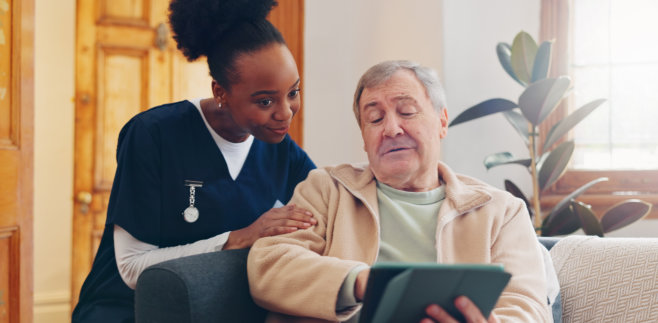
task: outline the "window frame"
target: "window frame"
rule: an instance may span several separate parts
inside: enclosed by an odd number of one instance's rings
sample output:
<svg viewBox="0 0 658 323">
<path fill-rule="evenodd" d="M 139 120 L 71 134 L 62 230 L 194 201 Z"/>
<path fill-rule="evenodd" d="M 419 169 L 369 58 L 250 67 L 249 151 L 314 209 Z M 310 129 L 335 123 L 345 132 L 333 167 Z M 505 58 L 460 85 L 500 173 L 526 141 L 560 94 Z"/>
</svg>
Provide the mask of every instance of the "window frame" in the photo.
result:
<svg viewBox="0 0 658 323">
<path fill-rule="evenodd" d="M 647 218 L 658 219 L 658 170 L 575 170 L 569 169 L 556 183 L 542 194 L 541 205 L 543 210 L 549 210 L 564 197 L 586 183 L 596 178 L 603 177 L 608 177 L 609 181 L 600 183 L 594 186 L 577 199 L 583 203 L 590 204 L 596 215 L 600 217 L 609 208 L 622 201 L 629 199 L 640 199 L 653 205 L 650 213 Z M 573 0 L 541 0 L 541 6 L 540 41 L 553 40 L 552 58 L 550 72 L 551 77 L 559 75 L 573 75 L 568 65 L 572 55 L 572 36 L 571 29 L 573 25 L 571 12 L 573 7 Z M 569 106 L 573 105 L 573 96 L 571 95 L 562 102 L 540 127 L 540 142 L 545 142 L 545 136 L 552 126 L 567 115 Z M 573 137 L 572 132 L 568 136 Z"/>
</svg>

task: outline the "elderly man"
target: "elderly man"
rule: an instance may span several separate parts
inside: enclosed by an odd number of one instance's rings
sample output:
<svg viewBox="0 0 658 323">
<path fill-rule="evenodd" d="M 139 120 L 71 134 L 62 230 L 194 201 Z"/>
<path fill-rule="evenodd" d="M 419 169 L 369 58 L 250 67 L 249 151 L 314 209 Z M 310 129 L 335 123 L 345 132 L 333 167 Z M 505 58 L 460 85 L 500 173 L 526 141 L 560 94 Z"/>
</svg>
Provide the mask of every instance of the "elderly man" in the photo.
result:
<svg viewBox="0 0 658 323">
<path fill-rule="evenodd" d="M 319 222 L 314 227 L 284 235 L 259 239 L 252 247 L 248 261 L 248 274 L 252 296 L 259 305 L 278 313 L 269 318 L 285 321 L 320 319 L 330 321 L 353 320 L 363 298 L 370 265 L 377 261 L 431 262 L 448 263 L 502 263 L 512 277 L 490 317 L 486 319 L 466 297 L 457 297 L 455 304 L 469 322 L 551 322 L 542 254 L 524 203 L 510 194 L 469 177 L 456 174 L 440 160 L 441 141 L 447 134 L 448 119 L 443 91 L 435 71 L 407 61 L 388 61 L 371 67 L 360 79 L 354 98 L 354 112 L 360 127 L 369 162 L 367 166 L 342 165 L 312 171 L 306 180 L 298 185 L 290 202 L 313 212 Z M 454 322 L 453 318 L 435 304 L 426 309 L 424 321 Z"/>
</svg>

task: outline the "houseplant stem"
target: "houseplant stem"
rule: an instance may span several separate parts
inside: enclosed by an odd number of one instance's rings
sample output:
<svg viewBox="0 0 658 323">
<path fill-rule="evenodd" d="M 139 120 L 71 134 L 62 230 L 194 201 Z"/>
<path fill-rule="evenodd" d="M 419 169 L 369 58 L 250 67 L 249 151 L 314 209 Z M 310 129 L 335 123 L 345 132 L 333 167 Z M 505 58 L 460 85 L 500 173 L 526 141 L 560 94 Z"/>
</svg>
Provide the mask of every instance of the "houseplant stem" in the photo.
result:
<svg viewBox="0 0 658 323">
<path fill-rule="evenodd" d="M 537 169 L 536 147 L 537 129 L 532 123 L 528 123 L 529 137 L 529 152 L 531 160 L 531 164 L 530 166 L 533 189 L 533 205 L 535 214 L 534 219 L 534 225 L 536 233 L 539 237 L 541 234 L 542 221 L 541 210 L 539 195 L 539 187 Z"/>
</svg>

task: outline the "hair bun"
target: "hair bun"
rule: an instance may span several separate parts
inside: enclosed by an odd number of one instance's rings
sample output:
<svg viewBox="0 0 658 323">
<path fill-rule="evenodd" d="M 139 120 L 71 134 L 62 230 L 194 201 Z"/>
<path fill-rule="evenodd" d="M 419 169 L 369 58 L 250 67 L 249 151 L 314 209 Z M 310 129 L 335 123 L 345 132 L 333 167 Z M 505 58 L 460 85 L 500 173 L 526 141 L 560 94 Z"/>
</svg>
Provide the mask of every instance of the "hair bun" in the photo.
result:
<svg viewBox="0 0 658 323">
<path fill-rule="evenodd" d="M 206 56 L 216 43 L 221 40 L 223 34 L 235 24 L 245 21 L 257 21 L 265 19 L 273 7 L 277 5 L 276 0 L 172 0 L 169 6 L 169 20 L 177 46 L 190 61 L 194 60 L 201 56 Z"/>
</svg>

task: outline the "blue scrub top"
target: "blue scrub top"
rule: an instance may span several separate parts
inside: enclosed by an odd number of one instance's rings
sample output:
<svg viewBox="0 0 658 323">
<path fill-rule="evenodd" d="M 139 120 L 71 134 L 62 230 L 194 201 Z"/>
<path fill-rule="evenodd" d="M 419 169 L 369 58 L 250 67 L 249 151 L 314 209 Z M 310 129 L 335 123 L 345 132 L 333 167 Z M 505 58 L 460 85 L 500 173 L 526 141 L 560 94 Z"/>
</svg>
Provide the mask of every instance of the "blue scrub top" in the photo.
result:
<svg viewBox="0 0 658 323">
<path fill-rule="evenodd" d="M 106 322 L 132 321 L 134 291 L 127 287 L 119 275 L 113 248 L 113 224 L 119 225 L 140 241 L 163 247 L 181 245 L 212 237 L 222 233 L 246 227 L 278 202 L 286 204 L 292 196 L 294 188 L 316 166 L 288 135 L 279 144 L 268 144 L 255 138 L 242 168 L 235 181 L 231 178 L 227 165 L 216 143 L 207 129 L 197 108 L 187 100 L 153 108 L 132 118 L 120 132 L 117 153 L 118 164 L 110 197 L 105 230 L 91 271 L 82 288 L 79 302 L 73 314 L 73 322 L 97 322 L 99 316 Z M 183 212 L 190 204 L 190 188 L 185 181 L 202 182 L 202 186 L 195 188 L 195 206 L 199 212 L 199 219 L 191 224 L 184 220 Z M 125 308 L 124 313 L 117 308 Z"/>
</svg>

